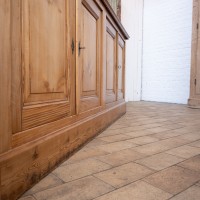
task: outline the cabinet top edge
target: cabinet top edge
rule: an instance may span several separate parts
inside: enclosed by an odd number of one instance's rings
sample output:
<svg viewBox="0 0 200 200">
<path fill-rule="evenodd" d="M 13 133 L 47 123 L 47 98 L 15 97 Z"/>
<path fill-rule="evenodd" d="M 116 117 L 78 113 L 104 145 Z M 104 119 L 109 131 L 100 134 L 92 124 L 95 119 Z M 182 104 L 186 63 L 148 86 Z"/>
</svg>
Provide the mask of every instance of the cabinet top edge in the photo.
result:
<svg viewBox="0 0 200 200">
<path fill-rule="evenodd" d="M 127 32 L 119 19 L 113 10 L 111 6 L 108 1 L 109 0 L 101 0 L 104 5 L 106 8 L 108 12 L 111 16 L 115 22 L 122 33 L 124 37 L 124 39 L 128 40 L 130 37 L 128 33 Z"/>
</svg>

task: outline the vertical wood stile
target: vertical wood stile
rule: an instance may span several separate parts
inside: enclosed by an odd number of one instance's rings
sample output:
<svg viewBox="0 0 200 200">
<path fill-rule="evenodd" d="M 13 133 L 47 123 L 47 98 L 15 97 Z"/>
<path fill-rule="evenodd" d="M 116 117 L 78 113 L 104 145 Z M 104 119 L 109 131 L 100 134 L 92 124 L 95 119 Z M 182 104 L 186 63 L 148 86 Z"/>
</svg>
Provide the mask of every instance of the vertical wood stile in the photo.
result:
<svg viewBox="0 0 200 200">
<path fill-rule="evenodd" d="M 1 44 L 0 53 L 0 106 L 0 153 L 2 153 L 10 149 L 11 137 L 12 133 L 11 124 L 11 45 L 10 41 L 11 33 L 11 18 L 10 20 L 11 12 L 11 4 L 10 0 L 0 0 L 0 46 Z"/>
</svg>

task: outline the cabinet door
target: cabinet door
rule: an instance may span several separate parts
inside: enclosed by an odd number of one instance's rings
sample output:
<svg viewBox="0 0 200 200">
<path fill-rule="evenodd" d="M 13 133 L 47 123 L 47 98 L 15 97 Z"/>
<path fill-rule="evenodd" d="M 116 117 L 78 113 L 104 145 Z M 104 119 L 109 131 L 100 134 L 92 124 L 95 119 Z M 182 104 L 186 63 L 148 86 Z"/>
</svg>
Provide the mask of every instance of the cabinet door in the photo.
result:
<svg viewBox="0 0 200 200">
<path fill-rule="evenodd" d="M 70 38 L 68 36 L 68 28 L 67 30 L 68 19 L 67 6 L 69 6 L 66 0 L 22 0 L 22 47 L 23 79 L 23 101 L 22 124 L 22 128 L 23 130 L 54 121 L 72 114 L 72 110 L 74 110 L 74 102 L 70 102 L 70 97 L 72 98 L 74 91 L 72 91 L 74 78 L 73 77 L 73 73 L 72 66 L 69 66 L 71 53 L 68 49 L 68 45 Z"/>
<path fill-rule="evenodd" d="M 116 51 L 117 42 L 116 37 L 116 31 L 110 22 L 107 19 L 106 36 L 106 103 L 110 103 L 116 101 L 117 96 L 116 87 L 117 86 L 116 81 L 116 67 L 117 65 L 116 61 L 117 56 Z"/>
<path fill-rule="evenodd" d="M 125 42 L 123 40 L 119 35 L 118 38 L 118 73 L 117 77 L 118 79 L 117 83 L 118 82 L 117 86 L 118 90 L 118 100 L 123 99 L 124 99 L 125 95 L 124 97 L 125 81 Z"/>
<path fill-rule="evenodd" d="M 77 92 L 78 101 L 77 106 L 78 112 L 84 112 L 95 108 L 100 106 L 101 88 L 101 82 L 100 78 L 101 68 L 100 70 L 101 62 L 101 54 L 102 44 L 101 40 L 102 32 L 101 34 L 102 28 L 102 14 L 100 9 L 94 0 L 79 0 L 79 5 L 78 3 L 79 9 L 79 15 L 78 38 L 78 66 L 77 70 L 78 74 L 77 81 L 78 85 Z"/>
</svg>

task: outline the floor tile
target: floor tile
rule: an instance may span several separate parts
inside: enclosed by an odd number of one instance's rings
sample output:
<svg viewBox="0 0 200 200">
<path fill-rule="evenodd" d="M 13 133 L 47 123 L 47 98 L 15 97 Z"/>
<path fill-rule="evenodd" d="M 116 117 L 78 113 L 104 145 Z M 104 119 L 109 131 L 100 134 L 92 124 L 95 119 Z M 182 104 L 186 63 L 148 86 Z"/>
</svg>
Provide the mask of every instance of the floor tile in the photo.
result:
<svg viewBox="0 0 200 200">
<path fill-rule="evenodd" d="M 161 127 L 158 127 L 149 129 L 147 130 L 153 133 L 158 133 L 170 130 L 170 128 Z"/>
<path fill-rule="evenodd" d="M 134 138 L 145 136 L 150 135 L 154 134 L 153 133 L 147 130 L 140 130 L 138 131 L 134 131 L 127 133 L 125 133 L 125 134 Z"/>
<path fill-rule="evenodd" d="M 178 163 L 184 160 L 181 158 L 179 158 L 175 156 L 164 153 L 159 153 L 161 154 L 157 154 L 140 160 L 135 161 L 138 163 L 146 166 L 155 170 L 161 170 L 165 168 L 169 167 Z"/>
<path fill-rule="evenodd" d="M 102 137 L 114 135 L 122 134 L 131 132 L 139 130 L 141 130 L 145 129 L 140 126 L 135 126 L 137 127 L 127 127 L 119 129 L 109 130 L 104 131 L 100 136 L 99 134 L 100 139 Z"/>
<path fill-rule="evenodd" d="M 90 200 L 109 192 L 115 189 L 111 186 L 93 177 L 87 177 L 82 179 L 68 183 L 42 192 L 37 193 L 34 195 L 37 199 L 38 200 Z"/>
<path fill-rule="evenodd" d="M 191 129 L 184 127 L 179 129 L 174 130 L 172 131 L 179 133 L 183 134 L 181 135 L 191 133 Z"/>
<path fill-rule="evenodd" d="M 192 170 L 196 171 L 200 173 L 200 155 L 193 157 L 183 162 L 178 164 L 179 166 Z"/>
<path fill-rule="evenodd" d="M 196 186 L 193 186 L 183 192 L 179 194 L 172 198 L 170 199 L 173 200 L 200 200 L 200 187 Z"/>
<path fill-rule="evenodd" d="M 197 172 L 196 172 L 176 166 L 174 166 L 161 171 L 160 171 L 144 179 L 147 182 L 153 185 L 154 186 L 159 188 L 171 194 L 177 194 L 180 192 L 181 192 L 194 184 L 199 180 L 200 180 L 200 174 Z"/>
<path fill-rule="evenodd" d="M 81 150 L 74 154 L 66 163 L 72 163 L 86 159 L 91 158 L 98 156 L 105 155 L 107 154 L 107 152 L 96 148 L 85 148 Z"/>
<path fill-rule="evenodd" d="M 106 142 L 111 142 L 109 143 L 113 142 L 116 142 L 130 139 L 132 137 L 127 135 L 122 134 L 111 136 L 103 137 L 100 139 Z"/>
<path fill-rule="evenodd" d="M 113 186 L 117 188 L 121 187 L 128 184 L 129 183 L 136 181 L 152 173 L 153 171 L 145 167 L 138 164 L 133 163 L 129 163 L 124 165 L 99 173 L 94 175 L 96 177 Z"/>
<path fill-rule="evenodd" d="M 172 195 L 161 190 L 157 188 L 156 188 L 149 184 L 142 181 L 138 181 L 140 182 L 136 182 L 122 188 L 98 198 L 95 200 L 165 200 L 169 199 Z"/>
<path fill-rule="evenodd" d="M 188 143 L 188 140 L 182 139 L 178 137 L 180 136 L 176 137 L 175 137 L 167 139 L 161 141 L 161 144 L 170 148 L 173 148 L 178 147 L 184 145 Z"/>
<path fill-rule="evenodd" d="M 32 196 L 26 196 L 19 199 L 20 200 L 37 200 Z"/>
<path fill-rule="evenodd" d="M 142 126 L 148 129 L 151 128 L 160 127 L 162 125 L 159 123 L 152 123 L 148 124 L 150 123 L 146 124 L 146 123 L 143 125 Z"/>
<path fill-rule="evenodd" d="M 147 144 L 142 146 L 136 147 L 133 149 L 136 151 L 143 154 L 150 155 L 156 154 L 167 150 L 170 148 L 166 146 L 165 147 L 162 143 L 158 142 L 154 142 L 156 143 Z"/>
<path fill-rule="evenodd" d="M 94 147 L 108 143 L 100 139 L 95 139 L 93 140 L 86 145 L 86 147 L 91 148 L 89 147 L 93 147 L 96 146 Z"/>
<path fill-rule="evenodd" d="M 116 152 L 103 156 L 98 157 L 95 159 L 101 160 L 101 161 L 109 164 L 113 166 L 117 166 L 125 164 L 130 162 L 133 161 L 146 157 L 146 155 L 139 153 L 130 148 L 131 149 L 127 149 L 120 151 Z"/>
<path fill-rule="evenodd" d="M 184 125 L 173 123 L 169 124 L 166 124 L 161 127 L 169 128 L 171 130 L 176 130 L 182 128 L 184 128 Z"/>
<path fill-rule="evenodd" d="M 175 132 L 174 130 L 170 130 L 168 131 L 155 134 L 154 134 L 151 136 L 159 139 L 165 139 L 178 136 L 182 134 L 179 132 Z"/>
<path fill-rule="evenodd" d="M 61 166 L 52 172 L 58 177 L 65 182 L 67 182 L 81 178 L 92 174 L 95 173 L 106 170 L 111 168 L 111 166 L 100 161 L 93 159 L 86 159 L 88 160 L 84 160 L 77 163 Z"/>
<path fill-rule="evenodd" d="M 36 193 L 50 188 L 55 187 L 59 185 L 62 185 L 64 182 L 53 174 L 49 174 L 48 176 L 43 179 L 37 184 L 35 186 L 25 193 L 25 195 L 28 195 Z"/>
<path fill-rule="evenodd" d="M 185 134 L 179 137 L 182 139 L 185 139 L 191 141 L 189 142 L 193 142 L 196 141 L 200 139 L 200 135 L 198 131 L 198 133 L 193 133 Z"/>
<path fill-rule="evenodd" d="M 194 156 L 200 154 L 200 148 L 193 147 L 185 145 L 186 146 L 177 147 L 179 148 L 172 149 L 166 152 L 172 155 L 178 156 L 184 158 L 189 158 Z"/>
<path fill-rule="evenodd" d="M 189 144 L 188 143 L 189 146 L 198 147 L 200 148 L 200 140 L 197 141 Z"/>
<path fill-rule="evenodd" d="M 122 128 L 128 127 L 128 124 L 114 124 L 110 126 L 107 130 L 121 129 Z"/>
<path fill-rule="evenodd" d="M 126 149 L 131 148 L 137 146 L 137 145 L 130 142 L 124 141 L 119 141 L 121 142 L 117 142 L 103 145 L 98 146 L 97 148 L 104 151 L 111 153 Z"/>
<path fill-rule="evenodd" d="M 142 145 L 155 142 L 158 141 L 159 141 L 159 139 L 149 136 L 143 136 L 145 137 L 140 137 L 128 140 L 126 141 L 131 142 L 133 142 L 135 144 Z"/>
</svg>

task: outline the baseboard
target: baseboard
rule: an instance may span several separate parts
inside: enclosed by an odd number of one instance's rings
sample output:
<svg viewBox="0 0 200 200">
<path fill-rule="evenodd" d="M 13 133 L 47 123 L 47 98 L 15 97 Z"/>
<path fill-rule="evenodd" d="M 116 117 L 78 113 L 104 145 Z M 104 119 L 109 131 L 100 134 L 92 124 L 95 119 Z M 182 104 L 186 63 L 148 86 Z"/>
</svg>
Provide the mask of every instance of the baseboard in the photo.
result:
<svg viewBox="0 0 200 200">
<path fill-rule="evenodd" d="M 0 155 L 0 168 L 1 172 L 0 180 L 1 188 L 0 193 L 1 200 L 14 200 L 21 196 L 25 191 L 29 189 L 64 161 L 70 157 L 73 153 L 75 151 L 92 138 L 102 131 L 126 112 L 126 103 L 122 103 L 114 107 L 103 111 L 93 116 L 87 118 L 69 126 L 57 132 L 51 133 L 44 137 L 43 137 L 36 141 L 31 142 L 11 150 L 4 154 Z"/>
</svg>

